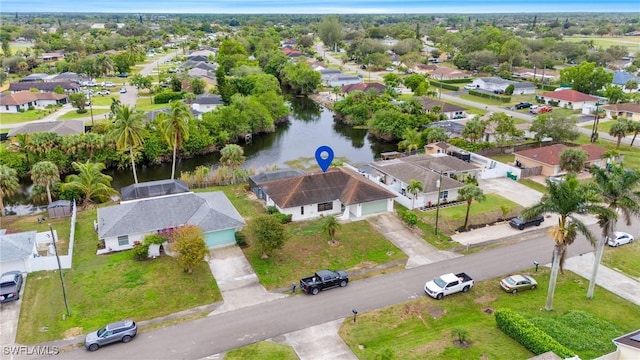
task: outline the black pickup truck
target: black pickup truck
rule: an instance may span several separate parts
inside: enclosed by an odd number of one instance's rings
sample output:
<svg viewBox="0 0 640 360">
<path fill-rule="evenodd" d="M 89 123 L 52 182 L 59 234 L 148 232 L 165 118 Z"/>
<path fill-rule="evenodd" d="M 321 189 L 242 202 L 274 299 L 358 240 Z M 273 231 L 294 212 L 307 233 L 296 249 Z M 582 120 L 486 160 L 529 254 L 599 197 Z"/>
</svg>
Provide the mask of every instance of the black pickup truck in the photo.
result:
<svg viewBox="0 0 640 360">
<path fill-rule="evenodd" d="M 510 226 L 520 230 L 524 230 L 525 228 L 533 225 L 538 226 L 544 221 L 544 217 L 543 216 L 539 216 L 532 219 L 525 219 L 521 216 L 516 216 L 518 217 L 512 218 L 509 222 Z"/>
<path fill-rule="evenodd" d="M 322 270 L 316 272 L 313 276 L 307 277 L 300 280 L 300 288 L 307 294 L 317 295 L 322 290 L 339 286 L 344 287 L 349 283 L 348 275 L 345 271 L 339 270 L 335 271 L 327 270 Z"/>
</svg>

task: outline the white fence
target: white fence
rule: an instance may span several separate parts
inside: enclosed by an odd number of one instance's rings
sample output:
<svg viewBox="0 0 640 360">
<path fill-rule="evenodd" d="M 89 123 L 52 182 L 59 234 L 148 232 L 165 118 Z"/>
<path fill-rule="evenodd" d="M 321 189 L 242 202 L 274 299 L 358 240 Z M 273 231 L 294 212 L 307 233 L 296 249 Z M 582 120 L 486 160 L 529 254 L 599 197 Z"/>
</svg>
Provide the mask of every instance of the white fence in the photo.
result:
<svg viewBox="0 0 640 360">
<path fill-rule="evenodd" d="M 517 176 L 517 180 L 521 178 L 521 169 L 514 166 L 509 165 L 502 163 L 490 158 L 475 153 L 471 153 L 471 162 L 482 167 L 482 170 L 479 176 L 481 180 L 482 179 L 488 179 L 506 177 L 508 172 L 512 173 L 512 174 Z"/>
<path fill-rule="evenodd" d="M 70 269 L 72 266 L 73 251 L 74 245 L 75 231 L 77 212 L 77 208 L 74 200 L 72 207 L 72 213 L 70 227 L 68 254 L 59 256 L 60 262 L 60 267 L 64 269 Z M 49 256 L 44 256 L 32 258 L 29 259 L 28 271 L 30 272 L 46 270 L 58 270 L 58 265 L 57 260 L 55 255 L 51 255 Z"/>
</svg>

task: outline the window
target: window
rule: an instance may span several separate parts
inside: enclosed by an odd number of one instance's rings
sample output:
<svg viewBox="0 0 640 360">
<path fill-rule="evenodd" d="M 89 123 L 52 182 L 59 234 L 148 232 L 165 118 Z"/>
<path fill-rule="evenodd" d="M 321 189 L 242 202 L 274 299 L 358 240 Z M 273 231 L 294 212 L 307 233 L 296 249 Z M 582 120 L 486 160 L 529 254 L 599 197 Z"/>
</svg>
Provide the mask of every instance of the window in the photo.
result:
<svg viewBox="0 0 640 360">
<path fill-rule="evenodd" d="M 304 215 L 304 206 L 302 206 L 300 207 L 301 215 Z"/>
<path fill-rule="evenodd" d="M 448 191 L 442 191 L 440 194 L 440 199 L 445 200 L 448 198 Z"/>
<path fill-rule="evenodd" d="M 319 203 L 318 206 L 318 212 L 322 211 L 326 211 L 334 209 L 333 208 L 333 202 L 326 202 L 324 203 Z"/>
<path fill-rule="evenodd" d="M 129 240 L 128 235 L 123 235 L 125 236 L 119 236 L 118 239 L 118 245 L 120 246 L 124 246 L 129 245 Z"/>
</svg>

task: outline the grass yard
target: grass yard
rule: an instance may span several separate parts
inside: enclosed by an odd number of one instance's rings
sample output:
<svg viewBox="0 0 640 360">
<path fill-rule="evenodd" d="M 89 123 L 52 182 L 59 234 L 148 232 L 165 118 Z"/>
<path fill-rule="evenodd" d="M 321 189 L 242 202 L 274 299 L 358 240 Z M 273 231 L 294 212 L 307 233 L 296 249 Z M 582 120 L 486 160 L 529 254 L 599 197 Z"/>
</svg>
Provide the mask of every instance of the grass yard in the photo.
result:
<svg viewBox="0 0 640 360">
<path fill-rule="evenodd" d="M 634 233 L 635 240 L 633 243 L 614 248 L 606 247 L 603 256 L 602 263 L 609 267 L 620 271 L 640 281 L 640 238 L 640 233 Z"/>
<path fill-rule="evenodd" d="M 528 318 L 549 333 L 558 332 L 564 334 L 555 338 L 564 345 L 573 350 L 583 359 L 592 359 L 616 350 L 611 339 L 637 329 L 637 306 L 601 288 L 596 288 L 596 297 L 592 300 L 586 300 L 588 281 L 570 272 L 559 276 L 554 301 L 554 311 L 548 312 L 543 310 L 547 293 L 549 268 L 543 267 L 535 276 L 539 284 L 538 289 L 513 295 L 502 291 L 498 284 L 499 279 L 480 282 L 467 294 L 456 294 L 439 301 L 426 296 L 401 304 L 359 315 L 356 324 L 349 317 L 342 325 L 339 334 L 359 359 L 379 359 L 383 353 L 392 354 L 399 359 L 526 359 L 534 355 L 498 329 L 493 315 L 484 310 L 510 308 Z M 461 328 L 468 331 L 469 347 L 464 349 L 453 344 L 452 328 Z"/>
<path fill-rule="evenodd" d="M 546 186 L 539 183 L 530 179 L 518 179 L 517 181 L 523 185 L 527 186 L 543 194 L 547 194 L 547 190 Z"/>
<path fill-rule="evenodd" d="M 261 202 L 256 200 L 251 200 L 248 196 L 250 193 L 244 190 L 243 185 L 230 185 L 226 186 L 222 186 L 210 187 L 202 189 L 194 189 L 193 192 L 223 191 L 235 208 L 246 221 L 257 215 L 264 214 L 266 213 L 265 209 Z"/>
<path fill-rule="evenodd" d="M 269 341 L 263 341 L 232 350 L 226 353 L 224 357 L 225 360 L 242 360 L 246 359 L 259 360 L 271 360 L 275 359 L 280 360 L 298 360 L 299 358 L 293 349 L 289 346 L 276 343 Z"/>
<path fill-rule="evenodd" d="M 22 344 L 33 344 L 82 334 L 100 327 L 109 322 L 129 317 L 138 321 L 151 319 L 222 300 L 220 292 L 208 266 L 204 261 L 192 274 L 186 274 L 173 258 L 164 257 L 142 262 L 133 260 L 130 251 L 100 256 L 95 255 L 98 240 L 93 228 L 93 221 L 96 217 L 96 209 L 79 212 L 72 270 L 63 270 L 71 316 L 65 318 L 65 307 L 59 277 L 56 271 L 36 272 L 29 275 L 26 284 L 16 341 Z M 22 219 L 11 224 L 12 228 L 21 226 Z"/>
<path fill-rule="evenodd" d="M 79 113 L 75 110 L 66 113 L 58 117 L 58 120 L 62 120 L 87 119 L 91 119 L 91 111 L 86 107 L 87 113 Z M 94 121 L 103 119 L 105 114 L 109 113 L 111 109 L 95 109 L 94 107 L 93 112 Z"/>
<path fill-rule="evenodd" d="M 503 217 L 512 217 L 518 214 L 523 207 L 497 194 L 486 194 L 486 200 L 482 202 L 473 202 L 470 209 L 469 220 L 469 226 L 476 224 L 483 224 L 493 222 Z M 438 224 L 441 231 L 448 235 L 452 234 L 459 228 L 463 226 L 467 207 L 466 203 L 442 208 L 440 207 Z M 435 210 L 417 212 L 419 216 L 426 224 L 435 224 L 436 211 Z M 503 216 L 501 206 L 504 206 L 507 213 Z"/>
<path fill-rule="evenodd" d="M 112 99 L 116 99 L 119 100 L 119 95 L 117 91 L 117 90 L 111 92 L 111 95 L 96 95 L 91 97 L 91 103 L 92 101 L 94 107 L 97 106 L 111 106 L 112 102 Z"/>
<path fill-rule="evenodd" d="M 277 251 L 271 258 L 263 259 L 256 246 L 250 246 L 243 249 L 244 253 L 251 264 L 261 282 L 268 290 L 278 288 L 290 286 L 292 282 L 297 283 L 300 278 L 308 276 L 321 269 L 341 269 L 350 271 L 367 268 L 400 260 L 406 260 L 407 256 L 379 233 L 366 221 L 349 222 L 342 224 L 341 229 L 337 231 L 335 239 L 338 244 L 330 244 L 328 235 L 321 229 L 321 220 L 312 220 L 302 222 L 290 223 L 286 225 L 290 237 L 282 249 Z M 247 239 L 250 244 L 252 239 L 247 235 Z"/>
<path fill-rule="evenodd" d="M 58 252 L 60 254 L 68 254 L 68 250 L 70 235 L 70 218 L 66 218 L 48 219 L 42 223 L 38 223 L 38 218 L 44 217 L 48 217 L 46 211 L 38 214 L 25 216 L 10 216 L 2 218 L 2 228 L 7 230 L 8 233 L 13 233 L 31 231 L 35 230 L 38 232 L 50 232 L 49 223 L 57 234 L 59 240 L 57 244 Z"/>
<path fill-rule="evenodd" d="M 635 53 L 640 51 L 640 36 L 608 37 L 577 37 L 564 37 L 562 40 L 572 42 L 593 41 L 595 46 L 609 47 L 615 45 L 621 45 L 627 47 L 630 53 Z"/>
<path fill-rule="evenodd" d="M 31 121 L 40 119 L 47 115 L 51 114 L 57 110 L 57 108 L 53 109 L 38 109 L 30 110 L 20 113 L 3 113 L 1 116 L 2 124 L 17 124 Z"/>
<path fill-rule="evenodd" d="M 515 161 L 515 156 L 512 152 L 511 154 L 499 154 L 490 156 L 490 158 L 499 162 L 506 164 L 513 164 Z"/>
</svg>

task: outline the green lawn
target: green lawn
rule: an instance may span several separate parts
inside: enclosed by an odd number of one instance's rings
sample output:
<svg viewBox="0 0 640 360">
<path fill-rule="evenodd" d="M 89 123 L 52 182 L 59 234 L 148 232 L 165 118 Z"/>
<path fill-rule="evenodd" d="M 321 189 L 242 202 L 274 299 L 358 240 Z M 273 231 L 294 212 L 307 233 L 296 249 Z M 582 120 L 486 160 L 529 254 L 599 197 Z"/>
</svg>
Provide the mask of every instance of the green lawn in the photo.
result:
<svg viewBox="0 0 640 360">
<path fill-rule="evenodd" d="M 514 295 L 502 291 L 498 285 L 498 279 L 480 282 L 467 294 L 456 294 L 439 301 L 426 296 L 401 304 L 359 315 L 356 323 L 347 318 L 338 333 L 359 359 L 378 359 L 382 358 L 411 359 L 525 359 L 535 355 L 497 329 L 491 310 L 509 308 L 527 317 L 548 332 L 560 331 L 563 335 L 555 338 L 574 351 L 583 359 L 592 359 L 616 350 L 611 339 L 637 329 L 637 306 L 601 288 L 596 288 L 596 299 L 586 300 L 588 281 L 570 272 L 559 276 L 554 301 L 554 311 L 548 312 L 543 310 L 547 293 L 549 269 L 542 267 L 537 274 L 529 271 L 539 282 L 539 289 Z M 460 348 L 453 343 L 452 329 L 457 327 L 468 331 L 469 348 Z M 380 357 L 384 351 L 393 353 L 394 357 Z M 576 314 L 573 310 L 581 310 Z"/>
<path fill-rule="evenodd" d="M 87 108 L 87 112 L 83 113 L 78 113 L 76 110 L 68 112 L 58 117 L 58 120 L 69 120 L 89 118 L 91 117 L 91 111 Z M 104 120 L 104 114 L 111 112 L 109 109 L 93 109 L 93 114 L 94 120 Z"/>
<path fill-rule="evenodd" d="M 224 357 L 225 360 L 243 360 L 247 359 L 256 360 L 295 360 L 299 359 L 292 347 L 276 343 L 269 341 L 263 341 L 232 350 L 226 353 Z"/>
<path fill-rule="evenodd" d="M 96 209 L 79 212 L 72 270 L 63 270 L 71 316 L 65 318 L 65 307 L 58 274 L 54 271 L 30 273 L 26 282 L 16 341 L 22 344 L 31 344 L 79 335 L 98 328 L 109 322 L 129 317 L 138 321 L 151 319 L 222 300 L 220 293 L 208 265 L 204 262 L 190 274 L 185 273 L 173 258 L 163 257 L 146 261 L 133 261 L 131 250 L 109 255 L 96 256 L 98 239 L 93 229 L 93 222 L 96 217 Z M 26 221 L 31 225 L 34 220 L 22 217 L 11 225 L 16 228 L 29 227 L 21 222 Z M 62 232 L 62 224 L 57 230 Z"/>
<path fill-rule="evenodd" d="M 1 116 L 1 120 L 2 124 L 17 124 L 31 121 L 40 119 L 47 115 L 51 114 L 58 109 L 38 109 L 30 110 L 20 113 L 3 113 Z"/>
<path fill-rule="evenodd" d="M 297 283 L 299 278 L 311 275 L 315 271 L 323 269 L 341 269 L 350 271 L 367 268 L 400 260 L 404 260 L 408 257 L 379 233 L 366 221 L 349 222 L 342 224 L 341 229 L 337 231 L 335 238 L 338 244 L 330 244 L 328 235 L 322 230 L 320 219 L 286 224 L 290 237 L 282 249 L 277 251 L 271 258 L 262 259 L 259 251 L 256 246 L 250 246 L 243 249 L 245 254 L 263 285 L 268 289 L 287 287 L 292 283 Z M 252 239 L 247 235 L 247 239 L 250 244 Z"/>
<path fill-rule="evenodd" d="M 593 41 L 595 46 L 597 47 L 601 46 L 606 48 L 615 45 L 619 45 L 624 46 L 628 49 L 629 53 L 635 53 L 640 51 L 640 36 L 608 37 L 587 37 L 578 36 L 574 37 L 564 37 L 562 40 L 572 42 Z"/>
<path fill-rule="evenodd" d="M 640 281 L 640 242 L 640 233 L 634 233 L 635 240 L 633 243 L 613 248 L 607 247 L 603 255 L 602 263 L 609 267 L 620 271 Z"/>
<path fill-rule="evenodd" d="M 515 155 L 511 153 L 512 154 L 499 154 L 490 156 L 491 159 L 498 161 L 505 164 L 513 164 L 515 160 Z"/>
<path fill-rule="evenodd" d="M 111 89 L 112 91 L 110 95 L 98 95 L 92 96 L 91 101 L 92 102 L 94 106 L 110 106 L 112 103 L 112 99 L 116 99 L 119 100 L 119 94 L 117 89 L 115 90 Z"/>
<path fill-rule="evenodd" d="M 471 206 L 469 218 L 469 225 L 494 222 L 503 217 L 501 206 L 504 206 L 507 213 L 505 217 L 511 217 L 517 215 L 522 207 L 519 205 L 497 194 L 486 194 L 486 201 L 479 202 L 474 201 Z M 440 208 L 438 219 L 439 230 L 448 235 L 452 234 L 459 228 L 463 226 L 467 207 L 466 203 L 462 204 L 443 208 Z M 436 212 L 434 209 L 429 211 L 421 211 L 417 213 L 423 221 L 428 224 L 435 224 Z"/>
<path fill-rule="evenodd" d="M 518 179 L 517 181 L 523 185 L 527 186 L 543 194 L 547 194 L 547 190 L 546 186 L 539 183 L 535 181 L 528 179 Z"/>
</svg>

